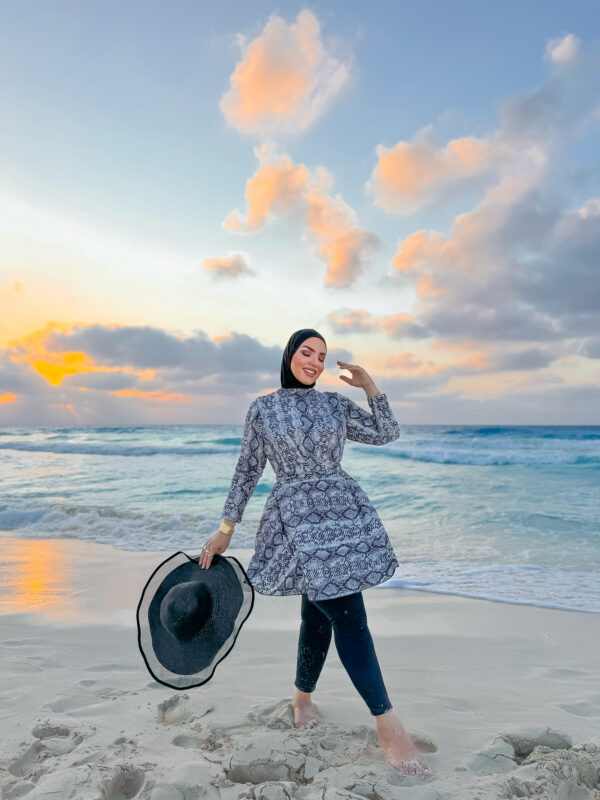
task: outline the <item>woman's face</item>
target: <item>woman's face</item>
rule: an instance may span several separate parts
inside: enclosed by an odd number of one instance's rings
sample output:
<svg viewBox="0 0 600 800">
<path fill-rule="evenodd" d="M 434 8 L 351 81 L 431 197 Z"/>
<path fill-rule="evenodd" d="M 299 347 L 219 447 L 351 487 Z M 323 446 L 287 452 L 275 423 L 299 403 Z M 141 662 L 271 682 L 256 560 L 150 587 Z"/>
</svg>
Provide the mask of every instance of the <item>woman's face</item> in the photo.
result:
<svg viewBox="0 0 600 800">
<path fill-rule="evenodd" d="M 291 371 L 298 381 L 307 385 L 313 384 L 324 370 L 324 363 L 326 355 L 326 345 L 319 337 L 312 337 L 305 340 L 296 350 L 290 362 Z"/>
</svg>

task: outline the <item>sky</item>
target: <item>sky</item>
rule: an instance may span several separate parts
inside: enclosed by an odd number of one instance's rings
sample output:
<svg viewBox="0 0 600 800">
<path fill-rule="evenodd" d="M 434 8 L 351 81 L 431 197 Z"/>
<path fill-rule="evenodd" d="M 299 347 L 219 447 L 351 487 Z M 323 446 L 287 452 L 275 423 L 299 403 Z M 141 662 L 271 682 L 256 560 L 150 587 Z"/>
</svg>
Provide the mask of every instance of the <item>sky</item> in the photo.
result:
<svg viewBox="0 0 600 800">
<path fill-rule="evenodd" d="M 77 0 L 0 2 L 0 426 L 74 426 L 241 423 L 253 397 L 279 389 L 281 354 L 290 335 L 299 328 L 316 328 L 327 342 L 327 359 L 316 389 L 342 392 L 366 407 L 364 391 L 342 382 L 336 360 L 361 365 L 388 397 L 400 424 L 600 424 L 600 9 L 595 2 L 357 2 L 299 3 Z"/>
</svg>

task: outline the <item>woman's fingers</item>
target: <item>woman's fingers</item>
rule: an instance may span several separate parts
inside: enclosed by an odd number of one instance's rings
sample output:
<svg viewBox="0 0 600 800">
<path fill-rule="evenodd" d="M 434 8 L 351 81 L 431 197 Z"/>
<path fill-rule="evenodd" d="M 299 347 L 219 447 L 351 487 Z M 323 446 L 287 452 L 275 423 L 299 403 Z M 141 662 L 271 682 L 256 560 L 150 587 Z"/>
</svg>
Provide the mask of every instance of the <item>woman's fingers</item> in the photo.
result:
<svg viewBox="0 0 600 800">
<path fill-rule="evenodd" d="M 337 363 L 339 364 L 341 368 L 350 370 L 351 371 L 358 369 L 362 369 L 361 367 L 355 364 L 351 364 L 346 362 L 338 361 Z"/>
<path fill-rule="evenodd" d="M 219 534 L 217 533 L 206 542 L 202 549 L 201 554 L 198 560 L 199 565 L 203 568 L 209 568 L 215 554 L 220 554 L 226 550 L 228 543 L 224 543 L 222 540 L 223 534 Z"/>
<path fill-rule="evenodd" d="M 208 568 L 212 560 L 212 552 L 210 540 L 203 546 L 199 562 L 200 566 L 203 568 Z"/>
</svg>

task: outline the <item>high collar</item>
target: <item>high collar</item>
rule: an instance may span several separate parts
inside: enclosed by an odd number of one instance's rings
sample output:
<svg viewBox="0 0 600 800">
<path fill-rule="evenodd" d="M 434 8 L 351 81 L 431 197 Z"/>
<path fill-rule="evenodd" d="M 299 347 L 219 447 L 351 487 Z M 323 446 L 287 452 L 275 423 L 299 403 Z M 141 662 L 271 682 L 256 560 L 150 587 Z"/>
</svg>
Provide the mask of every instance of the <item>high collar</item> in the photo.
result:
<svg viewBox="0 0 600 800">
<path fill-rule="evenodd" d="M 314 392 L 316 387 L 305 387 L 307 388 L 299 387 L 280 387 L 277 391 L 284 393 L 301 393 Z"/>
</svg>

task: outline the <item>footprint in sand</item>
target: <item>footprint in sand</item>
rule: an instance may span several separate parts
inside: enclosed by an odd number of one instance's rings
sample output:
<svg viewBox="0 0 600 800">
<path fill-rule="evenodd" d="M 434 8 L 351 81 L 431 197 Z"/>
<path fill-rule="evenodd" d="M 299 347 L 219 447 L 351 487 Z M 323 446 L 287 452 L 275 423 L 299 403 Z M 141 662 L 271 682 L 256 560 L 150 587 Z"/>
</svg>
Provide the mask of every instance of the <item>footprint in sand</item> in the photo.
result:
<svg viewBox="0 0 600 800">
<path fill-rule="evenodd" d="M 482 749 L 473 754 L 466 763 L 467 768 L 479 775 L 487 775 L 510 772 L 525 761 L 538 746 L 554 750 L 568 749 L 572 747 L 572 740 L 568 733 L 549 727 L 514 730 L 505 732 L 491 738 Z"/>
<path fill-rule="evenodd" d="M 113 764 L 117 761 L 125 759 L 136 759 L 139 754 L 139 745 L 136 739 L 119 736 L 104 748 L 83 749 L 79 751 L 81 755 L 75 760 L 70 760 L 70 765 L 76 767 L 91 763 L 97 764 Z"/>
<path fill-rule="evenodd" d="M 178 747 L 189 749 L 202 749 L 202 739 L 191 735 L 182 734 L 177 736 L 172 740 L 172 744 Z"/>
<path fill-rule="evenodd" d="M 107 777 L 103 772 L 83 766 L 72 766 L 50 771 L 43 772 L 36 777 L 36 782 L 24 781 L 12 785 L 3 796 L 6 800 L 26 797 L 30 800 L 49 800 L 49 798 L 94 798 L 98 800 L 130 800 L 135 797 L 140 797 L 140 793 L 144 788 L 146 781 L 144 770 L 129 763 L 115 765 Z"/>
<path fill-rule="evenodd" d="M 158 704 L 157 709 L 157 717 L 159 721 L 165 724 L 176 724 L 193 720 L 194 715 L 185 705 L 185 701 L 190 699 L 188 694 L 183 695 L 173 695 Z"/>
<path fill-rule="evenodd" d="M 296 731 L 305 732 L 312 730 L 322 730 L 322 718 L 320 713 L 318 704 L 314 702 L 314 708 L 317 715 L 318 724 L 308 725 L 295 728 L 293 724 L 293 712 L 291 699 L 283 699 L 267 705 L 261 704 L 254 706 L 254 710 L 247 715 L 249 722 L 263 726 L 272 729 L 277 729 L 284 730 L 291 729 Z"/>
<path fill-rule="evenodd" d="M 25 744 L 25 749 L 14 759 L 8 764 L 8 771 L 17 778 L 29 778 L 47 758 L 67 755 L 77 748 L 82 741 L 94 735 L 95 729 L 92 725 L 76 724 L 67 724 L 62 721 L 54 721 L 50 719 L 46 719 L 35 724 L 31 732 L 35 740 L 32 744 Z"/>
<path fill-rule="evenodd" d="M 175 694 L 158 704 L 157 709 L 157 717 L 159 721 L 165 724 L 177 724 L 185 722 L 189 722 L 197 718 L 202 717 L 213 710 L 213 706 L 207 702 L 195 702 L 192 708 L 188 705 L 189 695 L 185 693 L 183 694 Z"/>
<path fill-rule="evenodd" d="M 145 785 L 145 776 L 143 770 L 130 764 L 117 765 L 114 769 L 113 776 L 107 781 L 98 800 L 128 800 L 137 796 Z"/>
<path fill-rule="evenodd" d="M 287 699 L 265 705 L 261 704 L 255 705 L 253 710 L 247 715 L 249 722 L 274 729 L 293 729 L 293 722 L 291 700 Z"/>
<path fill-rule="evenodd" d="M 63 694 L 59 695 L 52 700 L 42 706 L 42 708 L 47 709 L 55 713 L 68 713 L 75 710 L 87 707 L 96 702 L 97 698 L 93 695 L 89 694 L 77 693 L 79 694 Z"/>
</svg>

